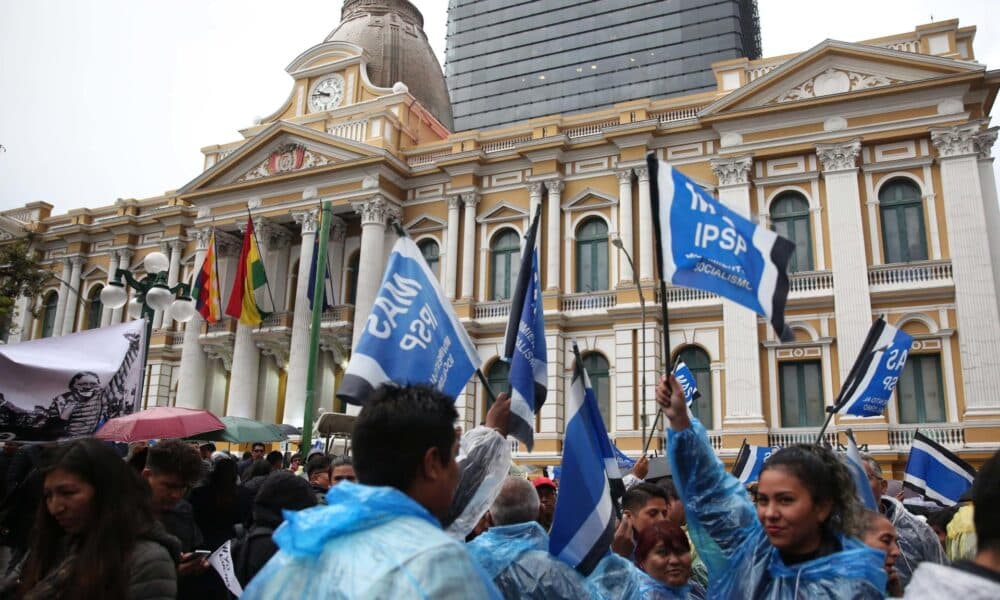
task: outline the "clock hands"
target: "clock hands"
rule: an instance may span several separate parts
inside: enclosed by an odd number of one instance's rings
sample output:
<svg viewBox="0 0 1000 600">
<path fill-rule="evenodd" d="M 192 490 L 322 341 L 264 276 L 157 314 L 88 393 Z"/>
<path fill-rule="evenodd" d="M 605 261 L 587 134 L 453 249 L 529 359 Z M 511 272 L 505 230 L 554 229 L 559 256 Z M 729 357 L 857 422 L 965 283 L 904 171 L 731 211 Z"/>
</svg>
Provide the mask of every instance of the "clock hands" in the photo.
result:
<svg viewBox="0 0 1000 600">
<path fill-rule="evenodd" d="M 326 96 L 331 96 L 331 93 L 318 90 L 316 90 L 313 94 L 314 97 L 319 95 Z"/>
</svg>

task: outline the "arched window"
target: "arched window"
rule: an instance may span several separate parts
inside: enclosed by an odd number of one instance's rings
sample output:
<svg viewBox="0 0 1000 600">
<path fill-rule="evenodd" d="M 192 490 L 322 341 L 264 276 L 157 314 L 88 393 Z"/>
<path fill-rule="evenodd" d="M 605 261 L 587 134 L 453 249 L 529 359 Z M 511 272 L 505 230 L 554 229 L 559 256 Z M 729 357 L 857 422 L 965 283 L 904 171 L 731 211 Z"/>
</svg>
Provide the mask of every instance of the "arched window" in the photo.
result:
<svg viewBox="0 0 1000 600">
<path fill-rule="evenodd" d="M 498 395 L 501 393 L 510 393 L 511 385 L 509 380 L 510 364 L 497 359 L 490 367 L 487 372 L 487 381 L 494 394 Z M 492 404 L 489 394 L 485 394 L 485 409 L 483 414 L 488 411 Z"/>
<path fill-rule="evenodd" d="M 600 218 L 594 217 L 586 220 L 577 228 L 576 245 L 576 292 L 585 292 L 609 289 L 608 252 L 608 232 L 606 223 Z"/>
<path fill-rule="evenodd" d="M 85 302 L 83 329 L 88 330 L 100 327 L 103 309 L 103 305 L 101 301 L 100 296 L 103 286 L 101 285 L 95 285 L 90 291 Z"/>
<path fill-rule="evenodd" d="M 702 423 L 706 429 L 713 429 L 713 392 L 710 360 L 708 354 L 698 346 L 688 346 L 679 351 L 679 360 L 685 363 L 694 376 L 696 386 L 701 396 L 691 404 L 691 411 Z"/>
<path fill-rule="evenodd" d="M 58 292 L 52 291 L 44 297 L 42 309 L 41 328 L 40 337 L 44 338 L 51 337 L 54 331 L 55 319 L 58 302 Z"/>
<path fill-rule="evenodd" d="M 516 282 L 520 266 L 520 238 L 514 230 L 508 229 L 495 236 L 491 245 L 491 271 L 492 277 L 491 300 L 505 300 L 510 299 Z"/>
<path fill-rule="evenodd" d="M 356 298 L 358 282 L 358 278 L 360 259 L 360 252 L 356 252 L 351 257 L 348 263 L 347 274 L 347 292 L 346 294 L 347 304 L 352 305 L 356 304 Z"/>
<path fill-rule="evenodd" d="M 781 236 L 795 242 L 795 250 L 789 261 L 788 268 L 789 272 L 808 271 L 813 269 L 812 244 L 810 222 L 810 211 L 808 202 L 803 195 L 795 192 L 784 192 L 772 202 L 770 213 L 773 230 Z"/>
<path fill-rule="evenodd" d="M 432 239 L 423 239 L 418 245 L 421 254 L 436 277 L 440 278 L 440 265 L 439 246 L 437 242 Z"/>
<path fill-rule="evenodd" d="M 926 260 L 928 256 L 924 220 L 923 205 L 920 190 L 912 181 L 905 179 L 894 179 L 883 186 L 878 193 L 879 197 L 884 253 L 886 263 L 897 263 Z"/>
<path fill-rule="evenodd" d="M 592 352 L 582 356 L 583 365 L 586 370 L 596 397 L 599 410 L 607 430 L 611 430 L 610 413 L 610 382 L 609 363 L 600 353 Z"/>
</svg>

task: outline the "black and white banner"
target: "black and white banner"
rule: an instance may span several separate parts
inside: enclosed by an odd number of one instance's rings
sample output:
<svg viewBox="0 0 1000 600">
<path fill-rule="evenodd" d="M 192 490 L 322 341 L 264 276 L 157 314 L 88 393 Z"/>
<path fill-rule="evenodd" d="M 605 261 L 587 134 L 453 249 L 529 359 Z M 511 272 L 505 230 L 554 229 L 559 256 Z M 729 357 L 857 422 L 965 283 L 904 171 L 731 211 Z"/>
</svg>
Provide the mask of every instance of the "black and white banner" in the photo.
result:
<svg viewBox="0 0 1000 600">
<path fill-rule="evenodd" d="M 91 435 L 108 419 L 132 413 L 140 406 L 145 328 L 145 320 L 135 320 L 128 323 L 57 337 L 0 346 L 0 434 L 3 438 L 30 441 L 47 441 Z"/>
</svg>

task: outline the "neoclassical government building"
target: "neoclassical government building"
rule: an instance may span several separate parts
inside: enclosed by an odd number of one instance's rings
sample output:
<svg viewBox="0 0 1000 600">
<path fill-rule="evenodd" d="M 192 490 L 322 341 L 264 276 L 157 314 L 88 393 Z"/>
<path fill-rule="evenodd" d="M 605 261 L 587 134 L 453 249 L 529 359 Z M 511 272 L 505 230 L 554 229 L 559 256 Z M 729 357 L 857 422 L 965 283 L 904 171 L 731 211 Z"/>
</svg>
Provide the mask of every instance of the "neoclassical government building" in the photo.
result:
<svg viewBox="0 0 1000 600">
<path fill-rule="evenodd" d="M 611 438 L 627 453 L 640 451 L 643 414 L 655 414 L 652 388 L 665 362 L 680 354 L 695 373 L 702 396 L 694 408 L 720 454 L 731 460 L 742 442 L 781 444 L 813 440 L 874 318 L 881 315 L 916 338 L 910 357 L 884 419 L 836 418 L 828 439 L 849 428 L 898 475 L 917 429 L 977 463 L 1000 445 L 1000 218 L 991 152 L 998 131 L 987 123 L 1000 85 L 1000 73 L 974 60 L 975 27 L 942 20 L 873 41 L 822 41 L 798 54 L 713 63 L 716 87 L 708 92 L 663 99 L 637 98 L 598 110 L 547 116 L 491 128 L 454 132 L 446 84 L 422 29 L 422 16 L 407 1 L 346 2 L 342 23 L 328 38 L 291 60 L 289 98 L 272 113 L 225 142 L 204 148 L 204 171 L 168 194 L 55 213 L 41 201 L 0 213 L 0 241 L 36 232 L 38 249 L 55 276 L 41 297 L 20 299 L 17 319 L 7 327 L 8 344 L 119 323 L 128 315 L 101 306 L 99 292 L 117 267 L 141 274 L 144 254 L 159 250 L 170 256 L 169 280 L 189 281 L 205 254 L 211 228 L 215 227 L 224 306 L 230 292 L 248 210 L 255 221 L 276 310 L 256 329 L 228 319 L 209 326 L 197 317 L 186 325 L 156 314 L 145 387 L 145 404 L 187 406 L 280 423 L 302 424 L 311 322 L 306 291 L 321 201 L 331 200 L 335 214 L 328 251 L 335 287 L 334 306 L 323 314 L 318 390 L 322 410 L 343 411 L 334 394 L 374 296 L 396 235 L 389 223 L 398 219 L 421 248 L 479 349 L 486 375 L 496 388 L 506 388 L 506 365 L 497 361 L 518 267 L 520 239 L 534 210 L 542 213 L 539 245 L 548 347 L 549 398 L 537 418 L 534 453 L 518 452 L 519 461 L 554 465 L 560 456 L 573 341 L 582 349 Z M 782 344 L 762 318 L 706 292 L 670 287 L 661 298 L 656 284 L 646 156 L 648 151 L 675 165 L 728 205 L 796 242 L 787 315 L 796 341 Z M 482 385 L 471 380 L 456 404 L 466 427 L 482 421 L 488 400 Z M 661 302 L 669 303 L 669 348 L 662 348 Z M 633 262 L 609 242 L 619 237 Z"/>
</svg>

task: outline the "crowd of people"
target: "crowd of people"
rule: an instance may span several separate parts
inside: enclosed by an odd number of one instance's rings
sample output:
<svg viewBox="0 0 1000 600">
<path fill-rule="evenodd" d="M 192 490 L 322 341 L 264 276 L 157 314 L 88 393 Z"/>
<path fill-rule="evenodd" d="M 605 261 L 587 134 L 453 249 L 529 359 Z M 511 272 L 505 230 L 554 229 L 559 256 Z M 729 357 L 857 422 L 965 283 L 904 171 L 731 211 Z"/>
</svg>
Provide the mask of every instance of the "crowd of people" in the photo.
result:
<svg viewBox="0 0 1000 600">
<path fill-rule="evenodd" d="M 233 590 L 209 561 L 209 553 L 228 544 L 231 568 L 246 598 L 652 598 L 1000 598 L 1000 452 L 984 463 L 969 494 L 958 507 L 935 510 L 901 501 L 873 456 L 862 456 L 878 510 L 863 509 L 852 477 L 836 452 L 819 445 L 795 445 L 775 452 L 765 464 L 752 491 L 724 469 L 700 423 L 689 414 L 681 388 L 672 377 L 659 382 L 656 396 L 665 420 L 670 476 L 650 477 L 646 459 L 636 464 L 619 505 L 615 532 L 604 557 L 590 573 L 582 573 L 549 553 L 549 531 L 562 501 L 557 480 L 515 474 L 490 478 L 470 440 L 503 440 L 510 401 L 503 394 L 492 407 L 485 424 L 461 435 L 452 399 L 426 386 L 379 387 L 357 417 L 349 456 L 330 456 L 319 450 L 289 456 L 258 443 L 239 457 L 211 445 L 173 439 L 131 445 L 124 457 L 115 446 L 89 437 L 49 446 L 7 444 L 0 459 L 5 497 L 0 513 L 0 598 L 229 599 Z"/>
</svg>

